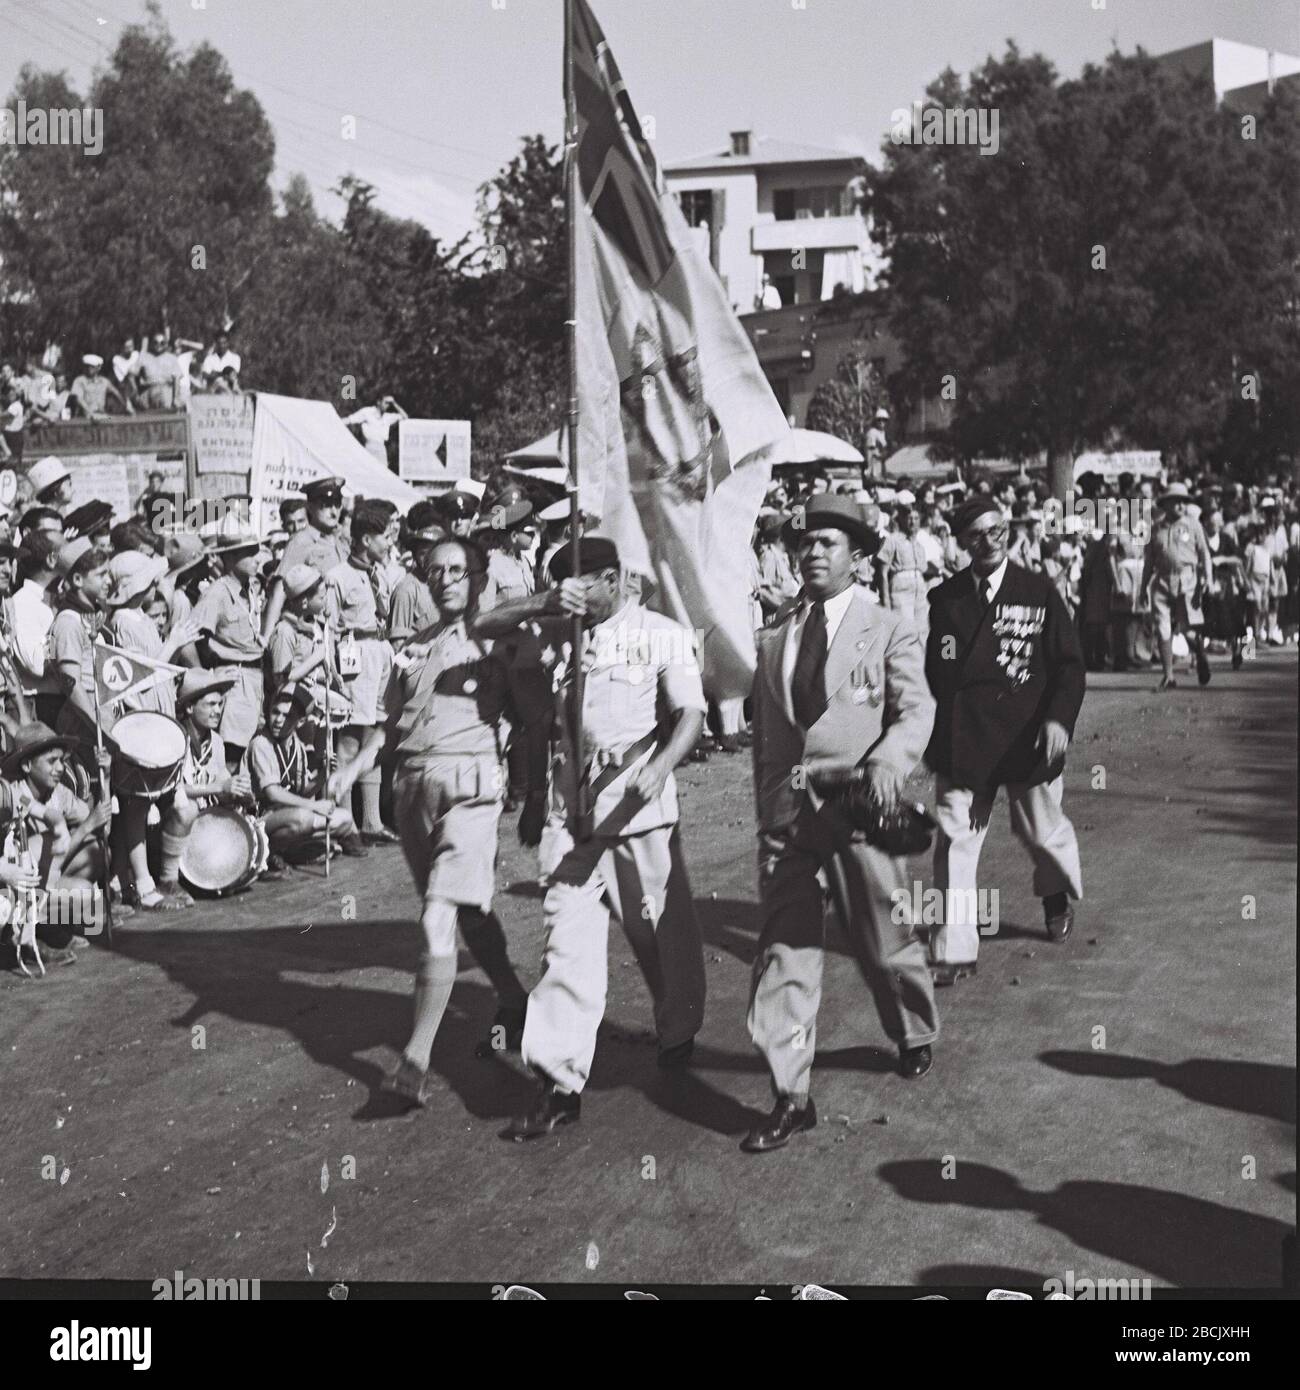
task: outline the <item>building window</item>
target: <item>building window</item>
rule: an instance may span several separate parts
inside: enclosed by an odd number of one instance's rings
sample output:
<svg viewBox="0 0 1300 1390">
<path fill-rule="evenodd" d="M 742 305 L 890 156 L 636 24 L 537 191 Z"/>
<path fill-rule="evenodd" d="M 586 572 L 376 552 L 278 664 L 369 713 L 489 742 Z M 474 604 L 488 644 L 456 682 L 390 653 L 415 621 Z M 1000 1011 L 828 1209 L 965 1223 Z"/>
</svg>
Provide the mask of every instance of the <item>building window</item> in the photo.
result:
<svg viewBox="0 0 1300 1390">
<path fill-rule="evenodd" d="M 846 216 L 854 214 L 854 197 L 851 187 L 838 185 L 773 190 L 773 209 L 775 221 L 787 221 L 811 217 L 816 218 Z"/>
<path fill-rule="evenodd" d="M 679 204 L 688 226 L 694 227 L 711 225 L 714 194 L 713 190 L 705 189 L 685 190 L 677 194 Z"/>
</svg>

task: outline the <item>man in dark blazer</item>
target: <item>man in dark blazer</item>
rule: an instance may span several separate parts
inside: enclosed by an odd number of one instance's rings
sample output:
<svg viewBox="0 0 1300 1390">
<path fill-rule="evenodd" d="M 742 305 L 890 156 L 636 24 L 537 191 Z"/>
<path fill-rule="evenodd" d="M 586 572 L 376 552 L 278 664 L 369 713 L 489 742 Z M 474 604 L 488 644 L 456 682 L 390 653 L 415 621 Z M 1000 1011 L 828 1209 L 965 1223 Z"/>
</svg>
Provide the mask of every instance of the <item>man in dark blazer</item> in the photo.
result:
<svg viewBox="0 0 1300 1390">
<path fill-rule="evenodd" d="M 998 789 L 1007 788 L 1012 830 L 1034 860 L 1034 893 L 1042 899 L 1049 937 L 1062 942 L 1073 927 L 1073 902 L 1082 896 L 1079 851 L 1073 826 L 1062 810 L 1064 761 L 1085 690 L 1085 667 L 1075 627 L 1051 579 L 1008 563 L 1008 523 L 992 498 L 974 496 L 954 511 L 953 534 L 972 563 L 931 591 L 926 675 L 938 707 L 925 763 L 936 773 L 937 821 L 933 885 L 944 893 L 944 922 L 931 939 L 931 959 L 936 984 L 947 985 L 975 970 L 979 939 L 976 891 L 979 856 Z"/>
<path fill-rule="evenodd" d="M 821 793 L 861 767 L 872 795 L 881 806 L 893 805 L 926 746 L 934 709 L 924 678 L 922 642 L 908 620 L 872 602 L 855 577 L 856 566 L 880 544 L 858 505 L 841 496 L 821 495 L 809 500 L 786 527 L 787 542 L 796 553 L 804 588 L 760 634 L 753 695 L 755 787 L 759 836 L 759 882 L 762 928 L 751 988 L 749 1033 L 768 1064 L 777 1105 L 741 1144 L 750 1153 L 783 1147 L 792 1135 L 816 1124 L 810 1085 L 824 958 L 823 898 L 817 870 L 824 869 L 845 931 L 871 991 L 885 1031 L 899 1049 L 901 1074 L 911 1079 L 928 1072 L 939 1024 L 924 950 L 913 929 L 906 861 L 870 844 Z"/>
</svg>

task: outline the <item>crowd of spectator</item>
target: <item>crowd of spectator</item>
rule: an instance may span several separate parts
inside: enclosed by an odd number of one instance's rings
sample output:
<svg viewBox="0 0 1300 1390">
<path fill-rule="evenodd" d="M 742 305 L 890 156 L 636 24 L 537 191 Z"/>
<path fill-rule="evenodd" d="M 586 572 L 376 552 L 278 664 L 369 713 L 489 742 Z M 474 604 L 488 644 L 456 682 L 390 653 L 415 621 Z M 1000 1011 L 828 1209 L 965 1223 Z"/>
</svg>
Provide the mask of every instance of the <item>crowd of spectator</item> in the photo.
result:
<svg viewBox="0 0 1300 1390">
<path fill-rule="evenodd" d="M 209 346 L 161 331 L 148 336 L 124 338 L 107 364 L 99 353 L 84 353 L 75 372 L 65 361 L 62 349 L 54 344 L 40 354 L 29 354 L 20 368 L 16 363 L 0 359 L 0 462 L 22 463 L 25 450 L 38 448 L 41 429 L 67 420 L 182 408 L 189 396 L 208 394 L 239 394 L 242 360 L 225 330 L 220 330 Z"/>
</svg>

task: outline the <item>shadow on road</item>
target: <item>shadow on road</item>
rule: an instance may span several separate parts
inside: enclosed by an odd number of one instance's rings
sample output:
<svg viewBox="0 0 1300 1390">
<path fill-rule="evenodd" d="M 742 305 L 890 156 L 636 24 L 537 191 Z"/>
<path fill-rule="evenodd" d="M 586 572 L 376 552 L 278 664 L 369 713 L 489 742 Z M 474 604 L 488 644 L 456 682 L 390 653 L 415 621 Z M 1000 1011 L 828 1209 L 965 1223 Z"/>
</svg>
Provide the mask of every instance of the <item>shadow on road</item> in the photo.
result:
<svg viewBox="0 0 1300 1390">
<path fill-rule="evenodd" d="M 954 1175 L 945 1179 L 941 1165 L 932 1161 L 894 1161 L 879 1166 L 878 1175 L 905 1200 L 932 1205 L 957 1205 L 974 1209 L 1026 1212 L 1081 1247 L 1103 1258 L 1146 1271 L 1165 1284 L 1194 1287 L 1279 1286 L 1282 1278 L 1282 1241 L 1290 1229 L 1281 1222 L 1161 1189 L 1101 1181 L 1064 1182 L 1048 1192 L 1026 1189 L 1011 1173 L 981 1164 L 958 1161 Z M 1077 1277 L 1112 1277 L 1118 1271 L 1103 1267 L 1075 1271 Z M 941 1280 L 949 1279 L 945 1270 L 939 1271 Z"/>
<path fill-rule="evenodd" d="M 1242 1061 L 1196 1058 L 1173 1064 L 1101 1052 L 1081 1051 L 1049 1051 L 1038 1054 L 1040 1062 L 1070 1075 L 1099 1077 L 1122 1080 L 1151 1079 L 1192 1101 L 1295 1125 L 1296 1119 L 1296 1070 L 1292 1067 Z"/>
</svg>

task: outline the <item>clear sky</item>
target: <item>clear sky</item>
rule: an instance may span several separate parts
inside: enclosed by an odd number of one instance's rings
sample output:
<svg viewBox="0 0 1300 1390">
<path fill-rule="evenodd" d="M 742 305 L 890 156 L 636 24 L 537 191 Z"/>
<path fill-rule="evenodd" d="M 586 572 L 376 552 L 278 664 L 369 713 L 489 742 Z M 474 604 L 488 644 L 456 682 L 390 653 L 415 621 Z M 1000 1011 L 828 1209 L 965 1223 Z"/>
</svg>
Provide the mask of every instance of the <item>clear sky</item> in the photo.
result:
<svg viewBox="0 0 1300 1390">
<path fill-rule="evenodd" d="M 1013 37 L 1024 51 L 1042 51 L 1066 77 L 1117 47 L 1162 52 L 1216 36 L 1300 55 L 1300 4 L 1295 0 L 1103 0 L 1011 0 L 591 0 L 639 112 L 655 118 L 656 147 L 663 162 L 722 146 L 733 128 L 866 153 L 877 148 L 894 109 L 907 106 L 946 65 L 965 72 Z M 342 204 L 324 190 L 351 171 L 379 187 L 381 205 L 399 215 L 417 217 L 442 236 L 458 236 L 472 225 L 475 189 L 514 153 L 520 136 L 538 131 L 557 141 L 561 131 L 561 0 L 162 0 L 163 13 L 182 47 L 207 39 L 225 55 L 240 85 L 257 93 L 277 138 L 277 187 L 295 170 L 311 179 L 321 211 L 337 218 Z M 7 97 L 22 62 L 63 69 L 82 92 L 96 63 L 104 63 L 123 24 L 144 18 L 143 0 L 0 0 L 0 96 Z M 342 116 L 356 116 L 356 140 L 342 139 Z"/>
</svg>

